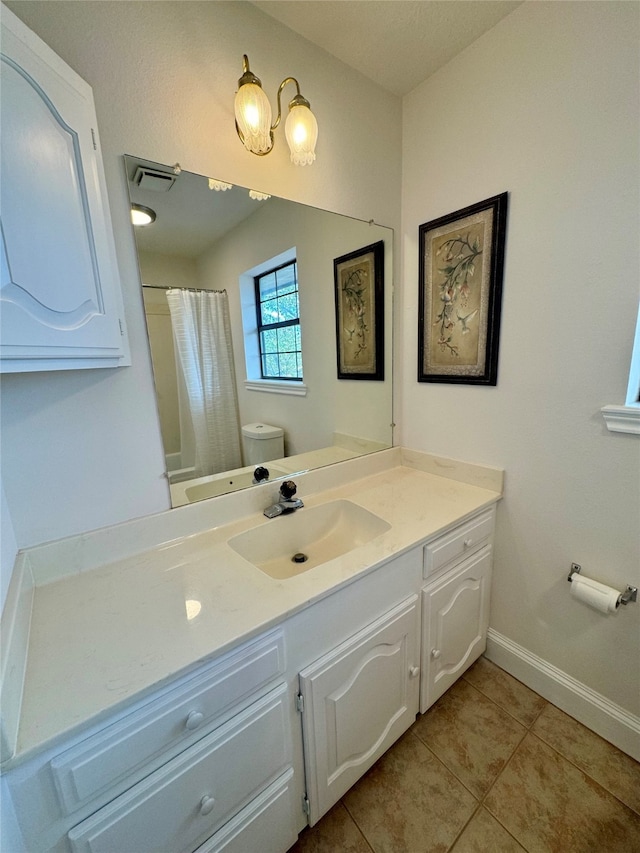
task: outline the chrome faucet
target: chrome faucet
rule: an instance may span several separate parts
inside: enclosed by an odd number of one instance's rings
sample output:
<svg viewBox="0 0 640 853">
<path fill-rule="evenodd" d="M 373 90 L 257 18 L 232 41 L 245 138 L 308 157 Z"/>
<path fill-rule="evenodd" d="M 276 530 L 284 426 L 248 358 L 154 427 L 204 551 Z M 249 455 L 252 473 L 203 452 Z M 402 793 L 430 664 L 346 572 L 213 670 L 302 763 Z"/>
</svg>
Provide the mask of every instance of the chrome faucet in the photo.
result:
<svg viewBox="0 0 640 853">
<path fill-rule="evenodd" d="M 279 501 L 269 506 L 265 509 L 263 514 L 268 518 L 272 518 L 292 512 L 304 506 L 303 502 L 298 498 L 293 498 L 298 488 L 293 480 L 287 480 L 280 485 Z"/>
</svg>

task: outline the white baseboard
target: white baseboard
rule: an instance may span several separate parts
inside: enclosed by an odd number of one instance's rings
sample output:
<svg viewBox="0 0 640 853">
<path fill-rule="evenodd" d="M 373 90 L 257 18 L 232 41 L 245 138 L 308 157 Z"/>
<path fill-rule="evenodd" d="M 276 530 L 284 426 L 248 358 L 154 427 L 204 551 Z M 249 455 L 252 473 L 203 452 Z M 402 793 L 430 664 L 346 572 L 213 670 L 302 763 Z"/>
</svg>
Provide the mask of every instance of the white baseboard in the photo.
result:
<svg viewBox="0 0 640 853">
<path fill-rule="evenodd" d="M 486 657 L 565 712 L 640 762 L 640 718 L 631 713 L 503 635 L 490 628 L 488 632 Z"/>
</svg>

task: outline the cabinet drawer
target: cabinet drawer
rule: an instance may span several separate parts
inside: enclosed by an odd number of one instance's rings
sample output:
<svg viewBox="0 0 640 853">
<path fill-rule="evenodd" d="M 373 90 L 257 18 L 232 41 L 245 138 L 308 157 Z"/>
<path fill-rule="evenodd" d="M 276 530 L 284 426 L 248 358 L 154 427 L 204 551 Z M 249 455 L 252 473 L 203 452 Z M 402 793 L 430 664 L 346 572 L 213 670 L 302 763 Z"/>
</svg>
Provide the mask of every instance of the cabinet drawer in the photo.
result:
<svg viewBox="0 0 640 853">
<path fill-rule="evenodd" d="M 297 831 L 295 827 L 295 788 L 293 784 L 294 774 L 292 768 L 255 798 L 252 802 L 198 849 L 194 853 L 282 853 L 290 848 L 297 840 Z"/>
<path fill-rule="evenodd" d="M 491 509 L 465 523 L 451 532 L 431 542 L 424 546 L 424 554 L 423 569 L 425 578 L 434 575 L 454 560 L 470 554 L 483 544 L 493 534 L 495 511 Z"/>
<path fill-rule="evenodd" d="M 285 771 L 290 762 L 290 739 L 286 704 L 287 686 L 282 685 L 165 765 L 69 832 L 68 836 L 73 853 L 122 853 L 128 851 L 155 853 L 160 850 L 191 851 L 208 839 L 223 823 L 248 804 L 253 797 Z"/>
<path fill-rule="evenodd" d="M 281 631 L 274 631 L 230 654 L 222 660 L 204 668 L 195 676 L 111 726 L 52 760 L 51 767 L 58 795 L 67 813 L 108 791 L 111 798 L 156 768 L 224 720 L 230 709 L 284 673 L 284 639 Z"/>
</svg>

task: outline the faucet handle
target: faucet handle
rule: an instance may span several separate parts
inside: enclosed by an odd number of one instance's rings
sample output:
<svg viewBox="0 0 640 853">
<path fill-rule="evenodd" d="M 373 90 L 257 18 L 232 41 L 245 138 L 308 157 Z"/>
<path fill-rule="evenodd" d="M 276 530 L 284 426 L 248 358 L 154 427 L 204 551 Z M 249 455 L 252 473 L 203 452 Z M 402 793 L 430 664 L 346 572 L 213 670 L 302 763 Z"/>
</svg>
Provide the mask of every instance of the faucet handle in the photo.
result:
<svg viewBox="0 0 640 853">
<path fill-rule="evenodd" d="M 297 489 L 295 482 L 291 480 L 287 480 L 282 483 L 280 489 L 280 493 L 282 497 L 286 500 L 291 500 L 296 493 Z"/>
<path fill-rule="evenodd" d="M 269 479 L 270 473 L 266 467 L 262 466 L 255 467 L 253 478 L 255 483 L 259 483 Z"/>
</svg>

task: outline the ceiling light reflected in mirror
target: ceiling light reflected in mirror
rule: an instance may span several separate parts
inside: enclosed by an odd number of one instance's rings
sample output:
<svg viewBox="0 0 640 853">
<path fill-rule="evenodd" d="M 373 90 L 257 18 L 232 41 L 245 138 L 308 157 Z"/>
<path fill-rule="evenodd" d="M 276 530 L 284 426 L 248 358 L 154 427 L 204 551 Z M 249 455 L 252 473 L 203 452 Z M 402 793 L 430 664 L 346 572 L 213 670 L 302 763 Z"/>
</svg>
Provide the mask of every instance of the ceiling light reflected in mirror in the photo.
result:
<svg viewBox="0 0 640 853">
<path fill-rule="evenodd" d="M 134 226 L 146 226 L 155 222 L 156 218 L 156 214 L 154 210 L 146 206 L 138 204 L 131 204 L 131 221 Z"/>
</svg>

